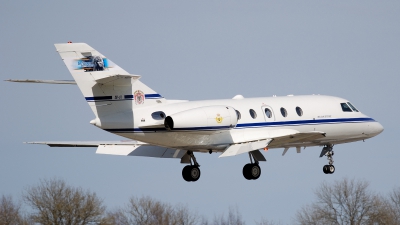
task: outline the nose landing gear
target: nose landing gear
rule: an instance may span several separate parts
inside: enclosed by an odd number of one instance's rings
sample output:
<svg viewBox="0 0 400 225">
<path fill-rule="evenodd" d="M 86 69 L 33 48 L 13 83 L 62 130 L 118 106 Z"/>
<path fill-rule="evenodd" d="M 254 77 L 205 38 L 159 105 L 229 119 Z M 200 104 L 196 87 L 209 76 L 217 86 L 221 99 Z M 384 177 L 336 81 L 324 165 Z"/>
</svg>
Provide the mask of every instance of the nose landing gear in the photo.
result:
<svg viewBox="0 0 400 225">
<path fill-rule="evenodd" d="M 329 161 L 328 165 L 324 165 L 323 168 L 323 172 L 326 174 L 333 174 L 335 172 L 335 168 L 333 164 L 334 163 L 333 158 L 334 153 L 333 150 L 333 145 L 326 145 L 322 150 L 320 156 L 320 157 L 327 156 L 328 161 Z"/>
</svg>

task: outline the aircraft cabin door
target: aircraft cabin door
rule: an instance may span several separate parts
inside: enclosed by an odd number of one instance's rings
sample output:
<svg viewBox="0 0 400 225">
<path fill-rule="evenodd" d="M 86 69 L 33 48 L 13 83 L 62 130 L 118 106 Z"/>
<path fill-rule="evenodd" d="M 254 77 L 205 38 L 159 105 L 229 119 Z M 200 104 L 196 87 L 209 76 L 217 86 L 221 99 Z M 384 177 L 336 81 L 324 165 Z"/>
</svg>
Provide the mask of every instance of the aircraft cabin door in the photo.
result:
<svg viewBox="0 0 400 225">
<path fill-rule="evenodd" d="M 264 115 L 265 121 L 267 122 L 271 122 L 275 121 L 275 118 L 272 108 L 268 106 L 262 106 L 262 111 Z"/>
</svg>

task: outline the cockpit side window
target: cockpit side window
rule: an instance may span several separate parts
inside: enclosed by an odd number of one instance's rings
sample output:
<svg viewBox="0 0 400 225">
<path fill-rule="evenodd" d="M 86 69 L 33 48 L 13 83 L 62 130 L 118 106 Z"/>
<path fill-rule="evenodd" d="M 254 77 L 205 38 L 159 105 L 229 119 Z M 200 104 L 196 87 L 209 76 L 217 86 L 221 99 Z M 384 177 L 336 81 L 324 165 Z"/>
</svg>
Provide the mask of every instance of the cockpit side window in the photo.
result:
<svg viewBox="0 0 400 225">
<path fill-rule="evenodd" d="M 347 102 L 347 103 L 354 112 L 359 112 L 359 110 L 358 110 L 349 102 Z"/>
<path fill-rule="evenodd" d="M 341 105 L 342 111 L 345 112 L 353 112 L 351 108 L 345 103 L 340 103 Z"/>
</svg>

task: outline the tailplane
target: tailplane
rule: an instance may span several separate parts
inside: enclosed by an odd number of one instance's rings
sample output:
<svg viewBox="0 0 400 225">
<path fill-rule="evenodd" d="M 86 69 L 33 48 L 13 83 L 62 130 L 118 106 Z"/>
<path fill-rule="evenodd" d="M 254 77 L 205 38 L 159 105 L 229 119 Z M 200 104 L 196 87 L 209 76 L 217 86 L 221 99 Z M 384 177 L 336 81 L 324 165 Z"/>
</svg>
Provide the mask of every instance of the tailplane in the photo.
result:
<svg viewBox="0 0 400 225">
<path fill-rule="evenodd" d="M 166 100 L 163 97 L 147 86 L 138 80 L 141 76 L 130 74 L 97 51 L 85 43 L 68 43 L 66 44 L 54 44 L 57 50 L 90 106 L 97 118 L 141 107 L 162 103 Z"/>
</svg>

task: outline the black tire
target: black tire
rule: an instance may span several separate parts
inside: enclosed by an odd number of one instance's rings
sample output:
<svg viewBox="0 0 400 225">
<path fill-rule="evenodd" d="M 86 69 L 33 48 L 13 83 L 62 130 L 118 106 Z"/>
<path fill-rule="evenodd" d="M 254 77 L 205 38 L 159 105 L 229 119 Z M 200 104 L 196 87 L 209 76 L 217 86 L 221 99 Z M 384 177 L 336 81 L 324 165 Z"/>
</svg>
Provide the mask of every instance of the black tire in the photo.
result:
<svg viewBox="0 0 400 225">
<path fill-rule="evenodd" d="M 201 174 L 200 170 L 198 166 L 191 166 L 189 173 L 189 177 L 192 182 L 193 180 L 193 182 L 198 180 L 199 179 Z"/>
<path fill-rule="evenodd" d="M 329 173 L 328 166 L 329 165 L 324 165 L 323 167 L 323 171 L 326 175 L 327 174 Z"/>
<path fill-rule="evenodd" d="M 250 168 L 251 164 L 246 164 L 243 168 L 243 176 L 248 180 L 252 179 L 251 178 L 250 173 Z"/>
<path fill-rule="evenodd" d="M 192 166 L 188 165 L 184 167 L 182 171 L 182 176 L 184 180 L 188 182 L 192 181 L 190 177 L 190 171 L 191 167 Z"/>
<path fill-rule="evenodd" d="M 250 168 L 249 170 L 251 179 L 255 180 L 259 178 L 261 174 L 261 169 L 258 164 L 250 164 Z"/>
</svg>

